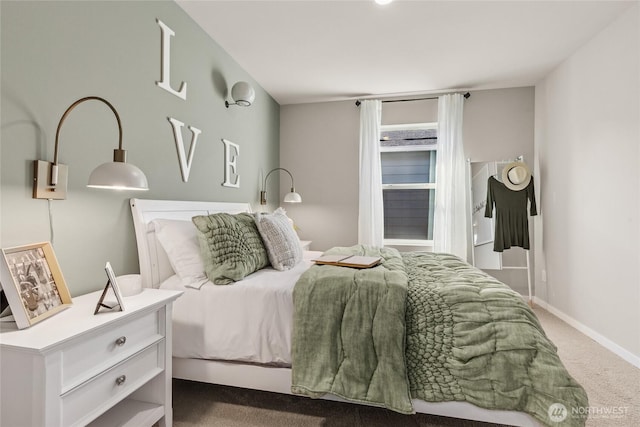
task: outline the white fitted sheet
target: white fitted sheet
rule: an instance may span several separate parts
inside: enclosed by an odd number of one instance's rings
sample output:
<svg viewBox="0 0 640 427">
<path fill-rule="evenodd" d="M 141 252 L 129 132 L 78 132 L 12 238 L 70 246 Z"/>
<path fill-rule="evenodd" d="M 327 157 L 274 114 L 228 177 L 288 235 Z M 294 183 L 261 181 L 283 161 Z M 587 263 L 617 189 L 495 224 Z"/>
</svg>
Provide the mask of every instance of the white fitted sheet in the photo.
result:
<svg viewBox="0 0 640 427">
<path fill-rule="evenodd" d="M 270 268 L 260 270 L 231 285 L 218 285 L 208 282 L 198 290 L 187 286 L 175 275 L 169 278 L 159 286 L 163 289 L 178 289 L 184 291 L 183 295 L 174 302 L 173 311 L 173 357 L 223 360 L 289 366 L 291 362 L 291 339 L 293 312 L 292 293 L 297 279 L 312 264 L 311 260 L 321 255 L 321 252 L 305 251 L 303 261 L 290 270 L 280 271 Z"/>
</svg>

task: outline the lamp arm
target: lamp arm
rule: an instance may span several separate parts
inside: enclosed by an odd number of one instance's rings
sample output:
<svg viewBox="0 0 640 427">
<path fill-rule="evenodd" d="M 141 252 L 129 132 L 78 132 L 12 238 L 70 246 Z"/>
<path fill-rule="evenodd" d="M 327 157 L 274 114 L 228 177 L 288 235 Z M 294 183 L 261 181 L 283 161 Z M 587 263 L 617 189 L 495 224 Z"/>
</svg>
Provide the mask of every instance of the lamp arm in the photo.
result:
<svg viewBox="0 0 640 427">
<path fill-rule="evenodd" d="M 100 101 L 104 103 L 111 109 L 115 116 L 117 121 L 119 134 L 119 146 L 118 151 L 122 153 L 122 130 L 121 121 L 119 116 L 113 105 L 106 100 L 100 97 L 96 96 L 89 96 L 80 99 L 76 101 L 65 111 L 60 120 L 57 127 L 55 140 L 54 157 L 53 165 L 57 166 L 58 162 L 59 140 L 59 135 L 62 124 L 70 112 L 79 104 L 89 100 L 96 100 Z M 116 155 L 114 152 L 114 161 L 125 161 L 124 158 L 120 160 L 115 159 Z"/>
<path fill-rule="evenodd" d="M 266 185 L 268 177 L 274 172 L 280 170 L 285 171 L 290 176 L 292 184 L 292 189 L 295 188 L 294 184 L 294 180 L 292 175 L 287 169 L 278 167 L 272 170 L 267 174 L 265 178 L 263 187 L 263 191 L 266 191 Z"/>
</svg>

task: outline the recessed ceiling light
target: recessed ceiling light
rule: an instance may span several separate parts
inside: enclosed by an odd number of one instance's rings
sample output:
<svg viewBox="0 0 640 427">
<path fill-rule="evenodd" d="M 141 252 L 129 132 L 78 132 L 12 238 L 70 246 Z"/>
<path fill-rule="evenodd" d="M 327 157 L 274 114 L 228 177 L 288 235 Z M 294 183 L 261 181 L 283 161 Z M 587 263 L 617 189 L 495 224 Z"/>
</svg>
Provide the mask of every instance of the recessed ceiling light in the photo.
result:
<svg viewBox="0 0 640 427">
<path fill-rule="evenodd" d="M 376 3 L 380 5 L 385 5 L 390 3 L 394 0 L 375 0 Z"/>
</svg>

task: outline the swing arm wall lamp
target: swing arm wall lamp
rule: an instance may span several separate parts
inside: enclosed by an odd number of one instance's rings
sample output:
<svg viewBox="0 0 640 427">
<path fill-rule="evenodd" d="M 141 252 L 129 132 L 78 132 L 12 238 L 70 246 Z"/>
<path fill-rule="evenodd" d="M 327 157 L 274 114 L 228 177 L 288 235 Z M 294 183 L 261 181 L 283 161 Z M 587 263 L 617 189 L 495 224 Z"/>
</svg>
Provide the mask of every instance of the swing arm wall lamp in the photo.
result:
<svg viewBox="0 0 640 427">
<path fill-rule="evenodd" d="M 113 105 L 103 98 L 95 96 L 89 96 L 79 99 L 69 106 L 62 116 L 58 124 L 56 132 L 53 163 L 40 160 L 34 160 L 34 173 L 33 198 L 40 199 L 66 199 L 68 170 L 67 166 L 58 163 L 59 143 L 59 135 L 62 124 L 70 112 L 78 105 L 89 100 L 96 100 L 105 103 L 115 115 L 118 127 L 119 135 L 118 149 L 114 149 L 113 162 L 104 163 L 96 168 L 90 175 L 87 187 L 100 188 L 135 190 L 148 190 L 148 183 L 146 177 L 142 171 L 134 165 L 126 163 L 126 151 L 122 147 L 122 128 L 120 118 Z"/>
<path fill-rule="evenodd" d="M 301 203 L 302 199 L 300 195 L 295 190 L 293 177 L 291 173 L 287 169 L 283 168 L 275 168 L 268 173 L 265 178 L 262 189 L 260 193 L 260 205 L 267 205 L 266 194 L 267 178 L 275 171 L 281 170 L 287 173 L 291 178 L 291 191 L 285 195 L 283 201 L 286 203 Z"/>
</svg>

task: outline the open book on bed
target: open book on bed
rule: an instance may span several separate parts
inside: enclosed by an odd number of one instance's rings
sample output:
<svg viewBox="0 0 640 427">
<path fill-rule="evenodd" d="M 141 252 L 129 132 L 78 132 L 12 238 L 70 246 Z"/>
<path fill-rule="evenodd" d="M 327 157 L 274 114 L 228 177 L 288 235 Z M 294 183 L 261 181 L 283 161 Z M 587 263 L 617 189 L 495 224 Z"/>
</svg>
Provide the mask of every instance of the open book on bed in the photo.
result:
<svg viewBox="0 0 640 427">
<path fill-rule="evenodd" d="M 369 268 L 378 265 L 383 258 L 379 257 L 352 255 L 325 255 L 313 260 L 316 264 L 342 266 L 356 268 Z"/>
</svg>

